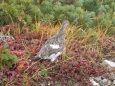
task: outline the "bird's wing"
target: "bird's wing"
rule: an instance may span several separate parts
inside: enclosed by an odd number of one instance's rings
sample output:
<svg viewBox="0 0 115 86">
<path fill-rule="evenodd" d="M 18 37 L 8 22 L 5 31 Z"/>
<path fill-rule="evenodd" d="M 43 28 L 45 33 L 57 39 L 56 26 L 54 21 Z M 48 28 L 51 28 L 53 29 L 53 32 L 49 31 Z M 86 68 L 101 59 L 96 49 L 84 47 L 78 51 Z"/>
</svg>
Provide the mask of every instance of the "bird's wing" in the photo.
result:
<svg viewBox="0 0 115 86">
<path fill-rule="evenodd" d="M 53 36 L 48 39 L 45 43 L 46 44 L 50 44 L 51 42 L 51 44 L 55 42 L 56 41 L 62 37 L 57 35 L 59 34 L 57 34 Z"/>
<path fill-rule="evenodd" d="M 42 58 L 45 58 L 57 53 L 61 51 L 62 51 L 62 47 L 57 44 L 45 44 L 38 53 L 37 55 Z"/>
<path fill-rule="evenodd" d="M 54 61 L 58 56 L 62 54 L 63 50 L 63 47 L 58 44 L 45 44 L 40 50 L 37 54 L 31 61 L 35 61 L 39 59 L 51 59 L 49 60 Z"/>
<path fill-rule="evenodd" d="M 54 42 L 55 38 L 56 37 L 52 37 L 48 39 L 45 43 L 45 45 L 48 44 L 50 44 Z"/>
</svg>

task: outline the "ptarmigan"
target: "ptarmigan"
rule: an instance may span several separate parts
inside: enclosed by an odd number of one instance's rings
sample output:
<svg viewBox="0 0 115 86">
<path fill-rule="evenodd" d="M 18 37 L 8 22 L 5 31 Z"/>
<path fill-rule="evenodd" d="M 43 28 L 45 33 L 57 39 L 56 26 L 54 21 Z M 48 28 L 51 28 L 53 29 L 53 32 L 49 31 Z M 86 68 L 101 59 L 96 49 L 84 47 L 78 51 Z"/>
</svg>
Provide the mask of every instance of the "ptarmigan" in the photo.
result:
<svg viewBox="0 0 115 86">
<path fill-rule="evenodd" d="M 58 33 L 47 40 L 44 45 L 34 58 L 31 59 L 30 62 L 36 61 L 40 59 L 47 59 L 51 60 L 51 62 L 55 61 L 58 56 L 62 54 L 65 48 L 65 39 L 64 34 L 65 28 L 69 25 L 69 21 L 67 20 L 65 20 L 62 24 L 62 25 L 59 32 Z"/>
</svg>

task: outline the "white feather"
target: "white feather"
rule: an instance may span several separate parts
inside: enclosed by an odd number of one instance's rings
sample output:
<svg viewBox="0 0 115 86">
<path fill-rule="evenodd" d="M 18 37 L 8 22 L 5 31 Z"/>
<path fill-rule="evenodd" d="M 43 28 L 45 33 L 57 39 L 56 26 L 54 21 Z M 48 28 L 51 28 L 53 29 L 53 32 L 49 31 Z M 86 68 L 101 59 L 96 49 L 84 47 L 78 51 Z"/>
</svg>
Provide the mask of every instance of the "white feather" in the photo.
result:
<svg viewBox="0 0 115 86">
<path fill-rule="evenodd" d="M 59 47 L 59 45 L 55 44 L 50 44 L 50 47 L 53 49 L 58 49 Z"/>
<path fill-rule="evenodd" d="M 115 62 L 110 61 L 108 60 L 104 60 L 103 62 L 108 65 L 112 67 L 115 67 Z"/>
<path fill-rule="evenodd" d="M 48 57 L 43 58 L 45 59 L 49 59 L 53 62 L 59 55 L 61 55 L 62 52 L 58 52 L 57 54 L 53 54 Z"/>
</svg>

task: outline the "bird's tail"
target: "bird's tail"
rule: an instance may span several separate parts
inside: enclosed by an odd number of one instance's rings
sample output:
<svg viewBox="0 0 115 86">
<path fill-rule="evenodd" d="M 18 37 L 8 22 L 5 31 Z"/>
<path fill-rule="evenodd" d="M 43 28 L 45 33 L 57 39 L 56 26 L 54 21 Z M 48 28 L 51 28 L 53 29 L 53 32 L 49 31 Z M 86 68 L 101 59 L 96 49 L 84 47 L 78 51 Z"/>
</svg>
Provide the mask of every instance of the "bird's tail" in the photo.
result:
<svg viewBox="0 0 115 86">
<path fill-rule="evenodd" d="M 29 61 L 32 62 L 36 61 L 40 59 L 40 57 L 36 56 Z"/>
</svg>

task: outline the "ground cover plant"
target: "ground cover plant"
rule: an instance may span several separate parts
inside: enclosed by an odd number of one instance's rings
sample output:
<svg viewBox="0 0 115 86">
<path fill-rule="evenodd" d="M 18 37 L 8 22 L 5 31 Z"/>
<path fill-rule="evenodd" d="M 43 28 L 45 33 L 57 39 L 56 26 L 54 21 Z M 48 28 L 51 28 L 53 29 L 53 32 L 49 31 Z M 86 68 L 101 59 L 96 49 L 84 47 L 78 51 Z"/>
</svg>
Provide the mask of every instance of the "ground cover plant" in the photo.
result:
<svg viewBox="0 0 115 86">
<path fill-rule="evenodd" d="M 7 67 L 8 66 L 4 67 L 1 68 L 0 77 L 0 83 L 4 86 L 4 85 L 13 86 L 20 86 L 22 85 L 29 86 L 35 85 L 35 86 L 44 84 L 57 85 L 69 85 L 78 83 L 82 86 L 85 84 L 90 86 L 91 84 L 89 80 L 87 79 L 92 76 L 96 76 L 103 75 L 107 76 L 106 73 L 110 72 L 109 70 L 104 67 L 105 66 L 100 63 L 99 62 L 104 58 L 109 58 L 105 55 L 110 54 L 111 54 L 111 59 L 113 58 L 112 53 L 113 52 L 115 47 L 114 36 L 109 37 L 106 33 L 101 30 L 101 28 L 97 28 L 96 30 L 90 31 L 87 33 L 84 33 L 80 27 L 70 26 L 69 27 L 66 32 L 66 42 L 67 40 L 66 49 L 66 53 L 59 57 L 58 62 L 54 63 L 52 63 L 48 61 L 39 62 L 35 63 L 30 66 L 28 66 L 28 62 L 32 57 L 36 55 L 36 54 L 47 39 L 48 38 L 54 34 L 59 30 L 60 25 L 53 26 L 51 25 L 45 25 L 41 23 L 36 23 L 36 27 L 40 29 L 36 29 L 38 32 L 31 31 L 24 34 L 23 33 L 23 32 L 19 35 L 14 36 L 14 39 L 6 39 L 7 43 L 7 45 L 6 49 L 10 51 L 13 55 L 18 58 L 18 62 L 11 64 L 13 66 Z M 5 43 L 3 42 L 2 41 L 1 45 L 1 46 Z M 14 35 L 16 33 L 12 31 L 11 31 Z M 1 28 L 2 31 L 5 28 Z M 11 55 L 10 58 L 14 58 Z M 1 48 L 1 52 L 3 49 Z M 25 29 L 30 29 L 28 28 L 27 28 Z M 77 29 L 77 30 L 74 29 L 78 28 Z M 93 34 L 89 34 L 89 33 L 91 33 Z"/>
<path fill-rule="evenodd" d="M 0 0 L 0 34 L 9 35 L 13 37 L 5 39 L 0 41 L 0 86 L 78 86 L 93 86 L 89 80 L 90 77 L 102 76 L 109 77 L 111 71 L 101 63 L 103 59 L 109 59 L 115 61 L 115 51 L 114 53 L 115 47 L 115 34 L 114 36 L 115 30 L 115 15 L 115 4 L 114 0 L 101 0 L 103 1 L 95 0 L 55 0 L 17 0 Z M 60 28 L 61 22 L 65 19 L 70 20 L 70 24 L 65 33 L 66 41 L 66 51 L 59 57 L 57 62 L 52 63 L 48 61 L 39 61 L 29 65 L 29 60 L 32 59 L 41 48 L 44 44 L 47 39 L 58 32 Z"/>
</svg>

